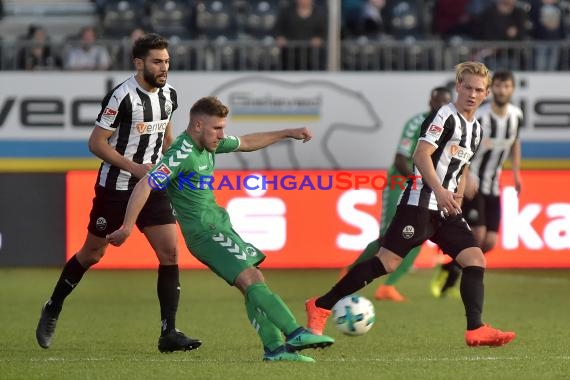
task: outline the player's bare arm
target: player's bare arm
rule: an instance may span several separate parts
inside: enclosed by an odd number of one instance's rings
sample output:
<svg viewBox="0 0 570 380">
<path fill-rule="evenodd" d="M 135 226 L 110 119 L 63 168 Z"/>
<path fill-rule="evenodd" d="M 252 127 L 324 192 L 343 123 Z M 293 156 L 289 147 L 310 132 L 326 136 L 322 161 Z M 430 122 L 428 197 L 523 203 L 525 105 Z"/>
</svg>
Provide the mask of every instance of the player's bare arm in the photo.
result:
<svg viewBox="0 0 570 380">
<path fill-rule="evenodd" d="M 237 151 L 248 152 L 259 150 L 285 139 L 290 138 L 303 141 L 303 143 L 308 142 L 313 137 L 311 132 L 308 128 L 304 127 L 303 128 L 287 129 L 277 131 L 256 133 L 240 136 L 240 145 Z"/>
<path fill-rule="evenodd" d="M 411 176 L 414 174 L 409 166 L 408 161 L 409 158 L 404 155 L 400 153 L 397 153 L 395 157 L 394 165 L 400 174 L 406 177 Z"/>
<path fill-rule="evenodd" d="M 520 174 L 521 152 L 521 146 L 519 137 L 513 143 L 511 148 L 510 155 L 512 165 L 513 177 L 514 175 L 515 189 L 519 195 L 522 189 Z"/>
<path fill-rule="evenodd" d="M 152 168 L 152 164 L 139 164 L 132 161 L 117 152 L 114 148 L 109 145 L 108 141 L 114 131 L 105 129 L 98 126 L 95 126 L 91 134 L 88 142 L 89 150 L 95 155 L 104 161 L 112 165 L 131 173 L 137 178 L 141 178 Z"/>
<path fill-rule="evenodd" d="M 461 206 L 464 198 L 466 195 L 466 188 L 467 182 L 469 175 L 469 165 L 465 165 L 461 178 L 459 181 L 458 185 L 457 190 L 454 197 L 459 205 Z"/>
<path fill-rule="evenodd" d="M 172 143 L 174 139 L 173 132 L 172 122 L 169 122 L 166 127 L 164 134 L 162 148 L 162 152 L 165 153 L 168 149 Z"/>
<path fill-rule="evenodd" d="M 137 219 L 137 218 L 145 204 L 152 190 L 148 182 L 146 174 L 136 185 L 129 199 L 123 224 L 120 229 L 113 232 L 106 237 L 107 242 L 115 246 L 119 246 L 123 244 L 129 236 Z"/>
<path fill-rule="evenodd" d="M 427 184 L 434 192 L 439 207 L 445 214 L 455 215 L 461 213 L 460 205 L 458 203 L 455 199 L 455 194 L 442 186 L 437 175 L 430 156 L 435 152 L 436 148 L 434 145 L 424 141 L 419 141 L 413 156 L 414 163 L 420 172 L 423 182 Z"/>
<path fill-rule="evenodd" d="M 473 199 L 476 195 L 479 190 L 479 179 L 476 174 L 472 172 L 469 167 L 469 169 L 468 173 L 464 173 L 463 177 L 461 178 L 465 178 L 465 187 L 464 194 L 465 198 L 469 199 Z"/>
</svg>

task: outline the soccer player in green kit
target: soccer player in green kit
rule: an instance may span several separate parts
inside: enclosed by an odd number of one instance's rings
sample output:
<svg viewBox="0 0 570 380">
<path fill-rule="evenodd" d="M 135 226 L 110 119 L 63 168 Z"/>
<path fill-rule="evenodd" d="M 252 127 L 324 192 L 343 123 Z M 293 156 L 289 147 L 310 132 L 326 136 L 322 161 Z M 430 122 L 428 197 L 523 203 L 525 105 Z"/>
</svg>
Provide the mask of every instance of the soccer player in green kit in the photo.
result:
<svg viewBox="0 0 570 380">
<path fill-rule="evenodd" d="M 445 87 L 436 87 L 431 91 L 429 103 L 430 111 L 418 114 L 407 121 L 398 144 L 396 155 L 393 165 L 388 170 L 387 176 L 389 179 L 399 176 L 410 178 L 414 175 L 412 156 L 415 150 L 423 121 L 431 114 L 436 112 L 442 106 L 451 102 L 451 91 Z M 396 211 L 398 201 L 403 190 L 399 185 L 385 187 L 382 196 L 382 207 L 379 238 L 369 243 L 353 264 L 343 270 L 343 274 L 350 268 L 373 257 L 378 251 L 380 247 L 380 242 L 386 231 Z M 409 270 L 420 251 L 421 246 L 417 246 L 411 250 L 394 272 L 389 275 L 384 284 L 380 285 L 375 293 L 375 299 L 399 302 L 405 301 L 405 297 L 398 292 L 395 285 Z"/>
<path fill-rule="evenodd" d="M 307 348 L 327 347 L 335 342 L 331 337 L 314 334 L 298 324 L 291 312 L 279 296 L 269 289 L 258 267 L 265 258 L 264 254 L 253 245 L 242 240 L 233 228 L 227 211 L 217 204 L 211 188 L 216 154 L 238 151 L 245 152 L 258 150 L 288 138 L 308 142 L 312 136 L 308 128 L 301 128 L 251 134 L 239 137 L 225 135 L 226 119 L 230 109 L 215 97 L 206 97 L 197 101 L 191 108 L 189 124 L 185 132 L 176 139 L 164 156 L 148 174 L 136 185 L 130 198 L 122 227 L 106 237 L 109 242 L 118 247 L 128 238 L 138 215 L 153 189 L 166 189 L 174 209 L 188 248 L 193 255 L 229 284 L 238 288 L 244 296 L 248 318 L 261 339 L 264 349 L 263 361 L 291 361 L 314 362 L 313 358 L 297 353 Z"/>
</svg>

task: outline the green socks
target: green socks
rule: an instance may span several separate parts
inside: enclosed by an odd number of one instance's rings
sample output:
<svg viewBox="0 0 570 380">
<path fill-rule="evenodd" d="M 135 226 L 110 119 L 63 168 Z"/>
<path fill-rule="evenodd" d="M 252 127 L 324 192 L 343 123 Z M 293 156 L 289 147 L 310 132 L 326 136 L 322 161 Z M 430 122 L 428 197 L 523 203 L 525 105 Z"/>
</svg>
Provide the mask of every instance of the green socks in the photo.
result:
<svg viewBox="0 0 570 380">
<path fill-rule="evenodd" d="M 279 296 L 271 292 L 265 283 L 257 283 L 248 287 L 246 291 L 246 302 L 248 309 L 248 316 L 250 307 L 259 313 L 263 313 L 269 321 L 285 334 L 289 334 L 300 327 L 292 313 Z"/>
<path fill-rule="evenodd" d="M 270 321 L 267 318 L 264 312 L 255 308 L 251 302 L 246 301 L 246 307 L 248 318 L 251 324 L 261 339 L 263 346 L 272 351 L 284 345 L 283 333 Z"/>
</svg>

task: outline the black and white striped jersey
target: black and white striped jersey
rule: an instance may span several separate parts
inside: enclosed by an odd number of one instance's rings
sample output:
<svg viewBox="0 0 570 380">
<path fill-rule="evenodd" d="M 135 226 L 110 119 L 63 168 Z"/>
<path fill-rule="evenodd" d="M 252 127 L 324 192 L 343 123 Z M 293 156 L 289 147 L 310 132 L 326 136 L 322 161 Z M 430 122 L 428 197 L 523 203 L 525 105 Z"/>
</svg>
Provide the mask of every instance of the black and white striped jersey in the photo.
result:
<svg viewBox="0 0 570 380">
<path fill-rule="evenodd" d="M 162 156 L 162 146 L 165 131 L 173 113 L 177 108 L 177 94 L 173 87 L 168 84 L 154 92 L 149 92 L 140 87 L 134 75 L 110 91 L 103 100 L 101 110 L 94 125 L 114 132 L 107 142 L 120 154 L 136 163 L 156 163 Z M 97 184 L 108 189 L 123 190 L 132 190 L 138 181 L 132 174 L 108 163 L 103 161 L 98 173 Z"/>
<path fill-rule="evenodd" d="M 499 183 L 503 165 L 505 161 L 509 156 L 513 144 L 519 135 L 519 127 L 521 126 L 523 118 L 523 113 L 520 108 L 511 104 L 507 105 L 507 113 L 502 117 L 495 114 L 492 109 L 491 102 L 480 107 L 476 115 L 482 127 L 484 136 L 479 150 L 471 163 L 471 174 L 475 176 L 479 182 L 479 191 L 483 194 L 500 196 Z"/>
<path fill-rule="evenodd" d="M 453 103 L 449 103 L 427 117 L 422 124 L 420 136 L 418 140 L 427 142 L 437 147 L 431 157 L 436 173 L 443 187 L 453 192 L 457 190 L 458 184 L 465 166 L 471 159 L 477 150 L 482 138 L 482 130 L 480 124 L 475 118 L 470 122 L 464 119 L 459 113 Z M 408 183 L 400 198 L 399 204 L 404 204 L 418 206 L 434 210 L 438 210 L 436 198 L 432 190 L 428 185 L 423 183 L 420 177 L 414 183 L 411 179 Z M 414 166 L 414 176 L 422 176 L 418 169 Z"/>
</svg>

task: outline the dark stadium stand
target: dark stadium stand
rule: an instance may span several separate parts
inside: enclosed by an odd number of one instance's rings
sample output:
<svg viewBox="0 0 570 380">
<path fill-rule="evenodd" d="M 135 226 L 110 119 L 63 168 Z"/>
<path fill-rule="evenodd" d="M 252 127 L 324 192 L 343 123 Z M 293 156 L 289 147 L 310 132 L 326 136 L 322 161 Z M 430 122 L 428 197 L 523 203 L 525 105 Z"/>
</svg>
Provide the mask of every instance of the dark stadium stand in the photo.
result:
<svg viewBox="0 0 570 380">
<path fill-rule="evenodd" d="M 49 42 L 54 52 L 64 51 L 66 44 L 85 25 L 95 25 L 101 37 L 100 41 L 112 52 L 120 52 L 120 59 L 112 65 L 113 69 L 131 69 L 127 53 L 129 46 L 128 34 L 136 27 L 163 34 L 172 39 L 173 70 L 289 70 L 281 65 L 279 52 L 274 43 L 274 25 L 281 8 L 296 0 L 38 0 L 4 0 L 5 17 L 0 20 L 0 70 L 15 70 L 19 68 L 16 53 L 25 47 L 26 41 L 21 38 L 31 24 L 41 25 L 49 35 Z M 570 70 L 570 42 L 567 37 L 567 28 L 570 18 L 570 1 L 564 0 L 552 5 L 544 5 L 541 0 L 520 0 L 516 5 L 530 15 L 528 39 L 514 42 L 494 41 L 478 41 L 469 32 L 469 28 L 477 30 L 477 25 L 471 25 L 461 33 L 441 36 L 437 32 L 435 12 L 452 3 L 448 0 L 386 0 L 381 11 L 384 30 L 381 36 L 362 35 L 350 27 L 350 22 L 341 22 L 343 40 L 339 59 L 341 70 L 447 70 L 459 59 L 483 59 L 492 66 L 497 60 L 493 52 L 501 50 L 520 62 L 515 66 L 522 70 Z M 538 24 L 542 18 L 542 7 L 546 7 L 546 16 L 560 18 L 561 26 L 557 34 L 550 33 Z M 350 0 L 351 18 L 359 14 L 367 0 Z M 466 5 L 489 3 L 481 0 L 461 0 Z M 321 7 L 327 8 L 327 0 L 313 0 Z M 550 59 L 546 62 L 541 52 L 548 52 Z"/>
</svg>

